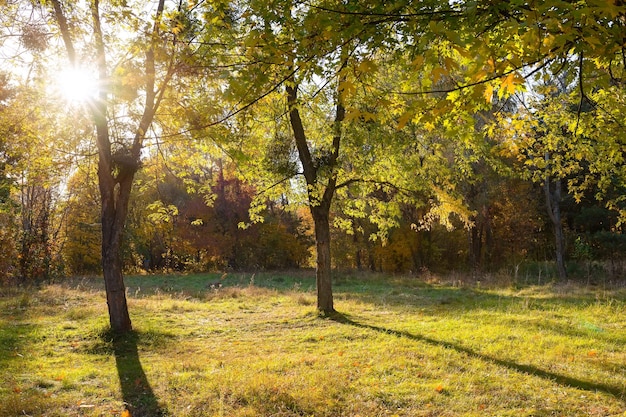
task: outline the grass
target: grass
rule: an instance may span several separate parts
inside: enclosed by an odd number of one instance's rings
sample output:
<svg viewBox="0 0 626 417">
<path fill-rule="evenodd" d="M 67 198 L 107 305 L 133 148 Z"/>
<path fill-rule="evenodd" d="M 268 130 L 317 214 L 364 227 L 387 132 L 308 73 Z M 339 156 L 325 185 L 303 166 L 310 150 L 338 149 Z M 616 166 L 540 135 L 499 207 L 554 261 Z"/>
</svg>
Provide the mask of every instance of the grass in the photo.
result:
<svg viewBox="0 0 626 417">
<path fill-rule="evenodd" d="M 135 416 L 487 416 L 626 416 L 626 293 L 624 289 L 606 290 L 567 285 L 495 289 L 426 283 L 416 279 L 352 275 L 340 279 L 335 287 L 336 316 L 320 317 L 315 310 L 314 280 L 310 274 L 255 274 L 127 277 L 129 304 L 135 330 L 125 337 L 109 332 L 101 279 L 79 279 L 30 291 L 11 289 L 0 290 L 0 416 L 121 416 L 126 408 Z M 215 290 L 209 285 L 219 280 L 223 286 Z"/>
</svg>

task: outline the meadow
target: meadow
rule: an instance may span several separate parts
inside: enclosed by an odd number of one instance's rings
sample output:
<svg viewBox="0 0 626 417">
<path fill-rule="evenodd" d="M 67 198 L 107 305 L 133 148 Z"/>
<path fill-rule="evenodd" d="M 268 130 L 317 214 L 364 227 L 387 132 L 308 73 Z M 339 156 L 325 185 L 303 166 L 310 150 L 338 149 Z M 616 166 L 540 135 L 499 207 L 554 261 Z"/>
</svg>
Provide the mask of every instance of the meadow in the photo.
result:
<svg viewBox="0 0 626 417">
<path fill-rule="evenodd" d="M 133 333 L 122 337 L 109 331 L 101 278 L 79 278 L 34 289 L 0 288 L 0 416 L 273 416 L 280 417 L 311 416 L 626 416 L 626 289 L 567 284 L 487 286 L 483 284 L 355 274 L 340 276 L 334 286 L 336 315 L 320 316 L 315 309 L 314 276 L 310 273 L 266 273 L 260 274 L 131 276 L 126 278 Z M 219 280 L 221 287 L 210 286 Z"/>
</svg>

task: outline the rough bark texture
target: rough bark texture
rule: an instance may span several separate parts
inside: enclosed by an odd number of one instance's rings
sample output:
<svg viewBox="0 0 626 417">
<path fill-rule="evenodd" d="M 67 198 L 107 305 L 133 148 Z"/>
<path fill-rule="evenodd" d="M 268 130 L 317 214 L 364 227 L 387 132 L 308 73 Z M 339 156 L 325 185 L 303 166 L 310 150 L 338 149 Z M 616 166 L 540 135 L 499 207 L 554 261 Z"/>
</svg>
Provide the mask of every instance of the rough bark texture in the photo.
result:
<svg viewBox="0 0 626 417">
<path fill-rule="evenodd" d="M 316 242 L 317 259 L 316 260 L 316 276 L 317 298 L 317 307 L 319 311 L 326 313 L 330 313 L 334 311 L 333 295 L 332 288 L 330 236 L 329 210 L 318 207 L 313 207 L 311 211 L 313 216 Z"/>
<path fill-rule="evenodd" d="M 109 173 L 100 166 L 98 171 L 102 209 L 101 213 L 102 229 L 102 264 L 110 323 L 112 329 L 118 332 L 126 332 L 132 330 L 131 322 L 128 310 L 122 271 L 121 246 L 125 220 L 126 220 L 131 186 L 132 186 L 132 175 L 126 178 L 116 186 Z"/>
</svg>

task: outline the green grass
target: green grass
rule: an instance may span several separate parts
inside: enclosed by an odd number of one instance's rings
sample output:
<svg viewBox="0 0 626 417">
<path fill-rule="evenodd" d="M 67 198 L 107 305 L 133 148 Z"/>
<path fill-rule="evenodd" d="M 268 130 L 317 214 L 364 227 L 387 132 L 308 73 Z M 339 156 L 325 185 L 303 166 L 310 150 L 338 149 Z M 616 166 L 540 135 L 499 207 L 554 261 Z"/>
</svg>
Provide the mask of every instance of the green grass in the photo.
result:
<svg viewBox="0 0 626 417">
<path fill-rule="evenodd" d="M 335 286 L 335 304 L 340 313 L 332 317 L 320 317 L 315 310 L 314 280 L 310 274 L 294 274 L 235 274 L 222 277 L 223 287 L 215 291 L 207 285 L 220 279 L 219 275 L 127 277 L 129 304 L 135 332 L 121 338 L 107 330 L 106 306 L 100 279 L 78 279 L 32 291 L 0 289 L 0 416 L 119 416 L 128 407 L 134 416 L 474 416 L 626 416 L 626 291 L 569 286 L 551 286 L 498 289 L 427 284 L 417 279 L 351 275 L 340 279 Z"/>
</svg>

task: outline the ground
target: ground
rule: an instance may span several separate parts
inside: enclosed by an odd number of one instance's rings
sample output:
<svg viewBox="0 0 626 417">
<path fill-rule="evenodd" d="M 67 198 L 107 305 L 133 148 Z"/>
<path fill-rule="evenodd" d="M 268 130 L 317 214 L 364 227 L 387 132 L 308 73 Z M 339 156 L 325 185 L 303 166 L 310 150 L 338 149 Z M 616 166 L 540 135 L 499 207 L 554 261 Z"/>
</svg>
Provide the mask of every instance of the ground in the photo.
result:
<svg viewBox="0 0 626 417">
<path fill-rule="evenodd" d="M 336 416 L 626 416 L 626 289 L 565 284 L 496 288 L 456 280 L 453 285 L 411 277 L 390 277 L 353 274 L 340 277 L 335 286 L 335 316 L 320 316 L 315 309 L 314 278 L 308 273 L 280 274 L 252 274 L 127 277 L 128 295 L 134 331 L 125 337 L 109 332 L 101 278 L 86 278 L 30 289 L 0 288 L 0 416 Z M 222 288 L 210 286 L 221 278 Z"/>
</svg>

